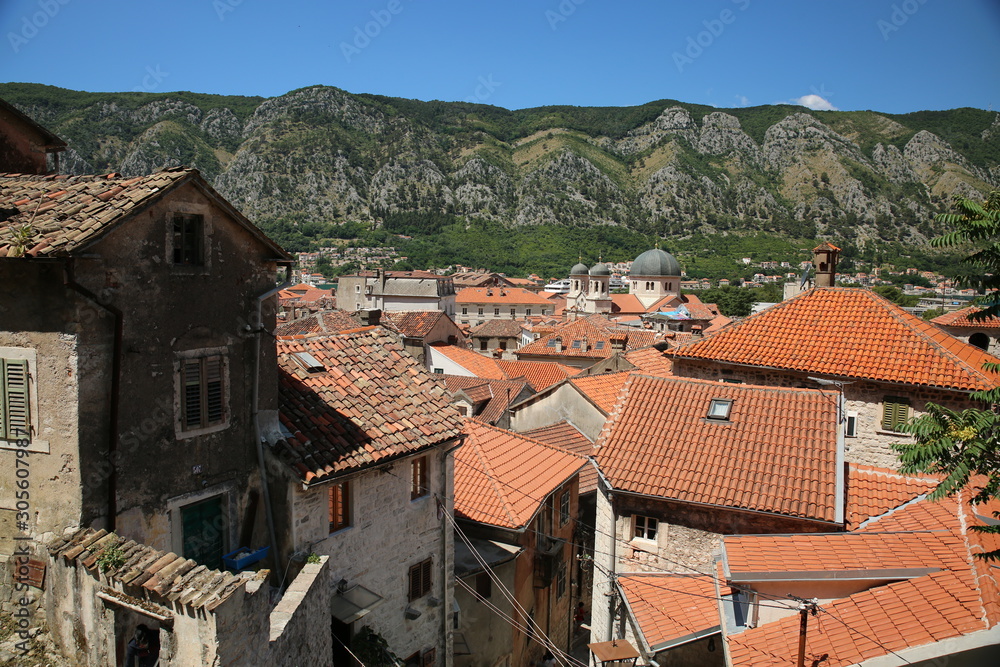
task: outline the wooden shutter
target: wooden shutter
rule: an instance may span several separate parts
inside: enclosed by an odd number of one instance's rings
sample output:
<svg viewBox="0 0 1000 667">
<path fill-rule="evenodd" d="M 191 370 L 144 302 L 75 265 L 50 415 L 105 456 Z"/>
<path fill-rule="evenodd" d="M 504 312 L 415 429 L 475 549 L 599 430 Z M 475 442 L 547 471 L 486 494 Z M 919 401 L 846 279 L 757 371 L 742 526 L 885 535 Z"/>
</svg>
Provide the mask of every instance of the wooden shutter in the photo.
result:
<svg viewBox="0 0 1000 667">
<path fill-rule="evenodd" d="M 201 371 L 200 359 L 183 360 L 181 367 L 181 376 L 183 396 L 183 407 L 182 424 L 185 429 L 199 428 L 202 423 Z"/>
<path fill-rule="evenodd" d="M 0 436 L 10 440 L 23 439 L 30 439 L 29 373 L 27 360 L 11 359 L 0 360 L 2 367 L 0 406 Z"/>
<path fill-rule="evenodd" d="M 411 601 L 419 598 L 428 593 L 431 589 L 431 571 L 432 559 L 427 560 L 412 566 L 409 571 L 409 587 L 408 596 Z"/>
<path fill-rule="evenodd" d="M 887 396 L 884 400 L 882 426 L 884 430 L 898 432 L 907 421 L 909 417 L 909 401 L 905 398 Z"/>
<path fill-rule="evenodd" d="M 204 359 L 206 426 L 224 422 L 224 414 L 222 357 L 217 356 Z"/>
</svg>

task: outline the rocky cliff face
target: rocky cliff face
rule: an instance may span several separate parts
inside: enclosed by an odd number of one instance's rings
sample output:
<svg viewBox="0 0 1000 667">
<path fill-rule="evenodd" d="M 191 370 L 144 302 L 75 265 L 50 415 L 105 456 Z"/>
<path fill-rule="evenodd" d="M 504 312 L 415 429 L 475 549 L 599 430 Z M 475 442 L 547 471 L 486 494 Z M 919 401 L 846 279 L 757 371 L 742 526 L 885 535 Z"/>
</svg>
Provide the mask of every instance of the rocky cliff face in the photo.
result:
<svg viewBox="0 0 1000 667">
<path fill-rule="evenodd" d="M 809 112 L 797 107 L 720 110 L 668 102 L 652 120 L 614 131 L 581 121 L 587 110 L 554 112 L 550 108 L 515 112 L 468 104 L 424 103 L 352 94 L 320 85 L 264 100 L 184 94 L 100 95 L 13 84 L 0 87 L 0 95 L 70 142 L 62 167 L 72 173 L 113 171 L 136 175 L 183 163 L 200 169 L 221 193 L 252 217 L 277 218 L 294 213 L 307 219 L 380 221 L 384 215 L 400 212 L 447 213 L 485 218 L 511 225 L 550 223 L 572 225 L 616 224 L 661 235 L 758 229 L 792 234 L 835 233 L 840 238 L 914 241 L 934 232 L 927 223 L 955 194 L 975 196 L 999 185 L 998 150 L 972 151 L 968 146 L 1000 144 L 1000 115 L 974 110 L 926 113 L 960 113 L 962 149 L 922 125 L 918 114 L 892 117 L 871 112 Z M 935 128 L 948 127 L 946 116 L 934 116 Z"/>
</svg>

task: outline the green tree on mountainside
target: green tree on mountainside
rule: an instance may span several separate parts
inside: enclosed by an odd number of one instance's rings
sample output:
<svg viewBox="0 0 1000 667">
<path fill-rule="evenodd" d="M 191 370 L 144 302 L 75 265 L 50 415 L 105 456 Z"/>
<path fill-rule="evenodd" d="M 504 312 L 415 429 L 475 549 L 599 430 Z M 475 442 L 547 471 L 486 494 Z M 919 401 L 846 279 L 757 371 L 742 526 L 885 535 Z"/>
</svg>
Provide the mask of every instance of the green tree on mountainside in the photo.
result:
<svg viewBox="0 0 1000 667">
<path fill-rule="evenodd" d="M 894 449 L 900 454 L 902 473 L 933 473 L 942 475 L 943 479 L 929 498 L 937 499 L 953 494 L 967 487 L 974 476 L 984 476 L 986 480 L 981 487 L 973 489 L 972 502 L 981 503 L 1000 498 L 1000 386 L 992 389 L 973 393 L 972 398 L 983 403 L 982 408 L 970 408 L 960 411 L 929 403 L 925 414 L 912 420 L 904 429 L 915 437 L 915 442 L 895 444 Z M 1000 191 L 992 191 L 983 203 L 963 198 L 956 199 L 954 206 L 955 212 L 938 216 L 938 221 L 953 225 L 955 230 L 933 240 L 932 245 L 943 247 L 972 245 L 973 251 L 962 261 L 969 270 L 960 277 L 963 283 L 977 288 L 985 294 L 975 301 L 980 310 L 969 317 L 974 320 L 1000 317 L 1000 226 Z M 1000 525 L 972 527 L 979 532 L 1000 533 Z M 1000 561 L 1000 549 L 979 555 L 984 559 Z M 986 363 L 983 368 L 992 373 L 1000 372 L 1000 364 Z M 994 512 L 995 517 L 1000 518 L 1000 512 Z"/>
</svg>

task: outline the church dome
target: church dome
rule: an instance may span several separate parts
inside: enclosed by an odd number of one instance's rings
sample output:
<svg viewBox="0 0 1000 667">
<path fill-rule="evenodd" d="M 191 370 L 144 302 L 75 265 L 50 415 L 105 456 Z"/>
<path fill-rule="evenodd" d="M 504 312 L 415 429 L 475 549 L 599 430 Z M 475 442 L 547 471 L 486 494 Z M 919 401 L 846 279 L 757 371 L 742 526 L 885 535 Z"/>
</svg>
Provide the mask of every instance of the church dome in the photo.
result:
<svg viewBox="0 0 1000 667">
<path fill-rule="evenodd" d="M 591 276 L 609 276 L 610 272 L 606 264 L 602 263 L 597 263 L 594 267 L 590 269 L 589 274 Z"/>
<path fill-rule="evenodd" d="M 634 260 L 629 276 L 664 276 L 680 276 L 681 270 L 679 263 L 672 255 L 660 249 L 650 249 L 641 254 Z"/>
<path fill-rule="evenodd" d="M 582 263 L 578 263 L 572 267 L 570 274 L 571 276 L 576 275 L 588 275 L 589 271 L 588 267 Z"/>
</svg>

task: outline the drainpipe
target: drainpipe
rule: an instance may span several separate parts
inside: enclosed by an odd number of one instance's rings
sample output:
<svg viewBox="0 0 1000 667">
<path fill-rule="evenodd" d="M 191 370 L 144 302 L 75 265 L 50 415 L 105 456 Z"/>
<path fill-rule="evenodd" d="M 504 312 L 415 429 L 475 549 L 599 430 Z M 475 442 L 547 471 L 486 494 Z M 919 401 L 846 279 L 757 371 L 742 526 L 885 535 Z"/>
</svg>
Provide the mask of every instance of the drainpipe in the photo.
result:
<svg viewBox="0 0 1000 667">
<path fill-rule="evenodd" d="M 109 464 L 107 501 L 108 507 L 107 528 L 108 532 L 113 532 L 116 526 L 117 504 L 117 461 L 119 438 L 120 393 L 121 375 L 121 363 L 123 344 L 123 312 L 114 306 L 102 303 L 95 294 L 76 281 L 74 276 L 75 258 L 70 258 L 64 266 L 64 284 L 83 296 L 84 298 L 110 313 L 114 318 L 114 327 L 112 357 L 112 370 L 109 412 L 110 430 L 108 448 L 108 460 Z"/>
<path fill-rule="evenodd" d="M 454 530 L 451 523 L 442 517 L 442 533 L 443 547 L 445 556 L 441 559 L 443 564 L 443 571 L 442 580 L 443 584 L 442 645 L 444 652 L 444 667 L 453 667 L 453 651 L 448 642 L 449 632 L 451 628 L 453 600 L 453 586 L 448 585 L 452 580 L 454 569 L 454 562 L 448 563 L 447 553 L 454 553 L 453 548 L 448 549 L 448 537 L 454 538 Z M 448 460 L 455 450 L 462 446 L 465 436 L 460 434 L 455 445 L 443 452 L 441 470 L 441 496 L 438 500 L 443 512 L 449 512 L 448 499 L 453 496 L 453 490 L 449 494 L 448 479 Z"/>
<path fill-rule="evenodd" d="M 252 422 L 259 469 L 260 469 L 262 498 L 265 510 L 271 553 L 275 563 L 279 563 L 279 559 L 273 513 L 271 504 L 259 418 L 260 363 L 261 345 L 261 337 L 264 332 L 262 317 L 262 310 L 263 302 L 291 284 L 292 264 L 288 261 L 285 265 L 285 279 L 282 284 L 267 291 L 257 297 L 253 317 L 252 332 L 254 336 L 254 345 L 252 391 Z"/>
</svg>

